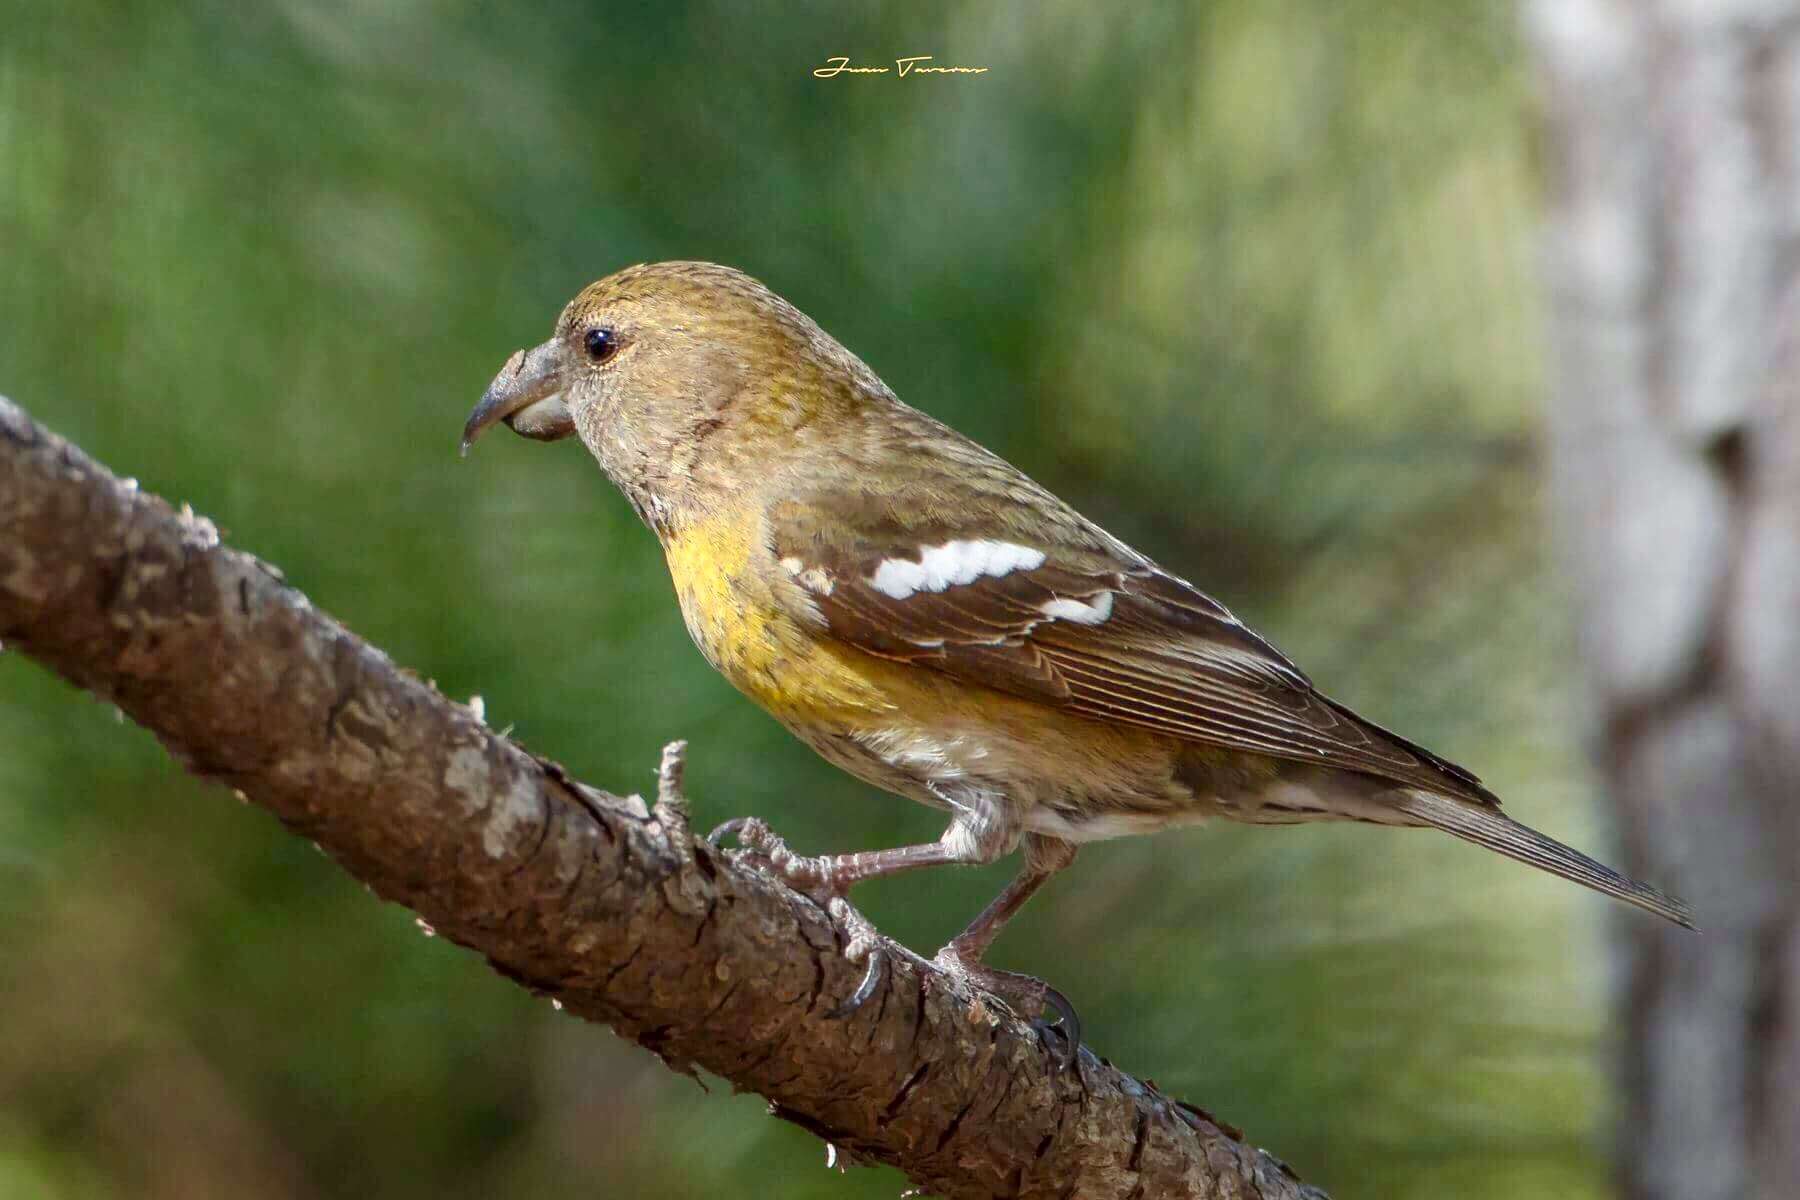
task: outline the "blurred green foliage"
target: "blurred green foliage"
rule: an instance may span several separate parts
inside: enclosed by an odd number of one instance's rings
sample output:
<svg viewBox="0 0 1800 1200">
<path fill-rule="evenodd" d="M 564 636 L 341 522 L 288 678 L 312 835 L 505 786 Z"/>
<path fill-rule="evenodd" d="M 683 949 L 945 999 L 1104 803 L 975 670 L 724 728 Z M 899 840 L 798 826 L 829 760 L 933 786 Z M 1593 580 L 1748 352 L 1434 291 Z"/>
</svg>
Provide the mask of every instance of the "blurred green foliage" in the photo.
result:
<svg viewBox="0 0 1800 1200">
<path fill-rule="evenodd" d="M 911 401 L 972 433 L 1249 617 L 1340 698 L 1481 771 L 1522 817 L 1585 846 L 1598 838 L 1575 744 L 1564 626 L 1542 559 L 1528 89 L 1509 7 L 1484 0 L 1234 0 L 1107 9 L 1065 0 L 899 4 L 456 4 L 441 0 L 9 1 L 0 11 L 0 388 L 118 471 L 206 514 L 362 635 L 591 781 L 643 789 L 664 740 L 691 738 L 690 788 L 703 822 L 754 811 L 816 851 L 935 837 L 934 816 L 835 774 L 711 674 L 685 640 L 656 547 L 578 448 L 496 439 L 457 462 L 460 420 L 507 353 L 537 340 L 582 283 L 633 261 L 700 256 L 745 267 L 817 318 Z M 275 823 L 186 778 L 145 735 L 16 655 L 3 656 L 0 691 L 0 1197 L 893 1196 L 892 1172 L 827 1173 L 819 1144 L 720 1088 L 704 1098 L 645 1054 L 534 1000 L 372 897 Z M 1598 900 L 1439 836 L 1318 828 L 1206 829 L 1092 847 L 1006 935 L 995 961 L 1047 974 L 1079 1004 L 1097 1051 L 1234 1121 L 1338 1197 L 1603 1195 L 1605 1102 Z M 872 884 L 862 905 L 885 930 L 927 951 L 960 926 L 1008 872 Z M 926 52 L 986 75 L 811 78 L 828 54 L 870 63 Z"/>
</svg>

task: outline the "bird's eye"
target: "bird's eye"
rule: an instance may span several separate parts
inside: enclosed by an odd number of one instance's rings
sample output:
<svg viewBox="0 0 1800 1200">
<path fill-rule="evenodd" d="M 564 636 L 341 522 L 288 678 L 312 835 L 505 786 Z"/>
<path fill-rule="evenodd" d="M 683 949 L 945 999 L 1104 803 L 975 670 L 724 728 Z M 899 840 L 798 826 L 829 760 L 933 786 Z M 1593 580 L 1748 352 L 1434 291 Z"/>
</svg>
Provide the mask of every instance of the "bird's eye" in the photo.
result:
<svg viewBox="0 0 1800 1200">
<path fill-rule="evenodd" d="M 619 348 L 619 339 L 612 329 L 604 327 L 595 327 L 588 329 L 584 336 L 584 347 L 590 359 L 597 363 L 605 362 L 615 354 Z"/>
</svg>

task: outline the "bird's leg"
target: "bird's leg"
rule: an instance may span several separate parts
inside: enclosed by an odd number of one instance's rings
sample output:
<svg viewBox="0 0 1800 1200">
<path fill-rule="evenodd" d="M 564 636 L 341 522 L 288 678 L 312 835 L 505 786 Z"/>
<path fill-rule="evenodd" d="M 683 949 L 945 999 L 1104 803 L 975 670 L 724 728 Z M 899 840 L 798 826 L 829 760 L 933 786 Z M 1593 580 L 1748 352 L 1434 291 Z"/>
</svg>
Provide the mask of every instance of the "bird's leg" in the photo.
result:
<svg viewBox="0 0 1800 1200">
<path fill-rule="evenodd" d="M 720 825 L 708 837 L 715 846 L 733 836 L 750 852 L 765 860 L 772 874 L 821 903 L 849 933 L 845 957 L 868 964 L 864 978 L 852 995 L 830 1015 L 847 1016 L 874 994 L 885 966 L 886 952 L 873 925 L 847 902 L 850 887 L 869 879 L 938 865 L 979 865 L 996 861 L 1015 847 L 1021 837 L 1016 816 L 1003 799 L 985 791 L 966 789 L 939 794 L 955 814 L 940 841 L 883 850 L 824 856 L 799 856 L 759 817 L 738 818 Z M 1022 894 L 1012 907 L 1024 902 Z"/>
<path fill-rule="evenodd" d="M 713 845 L 720 845 L 728 837 L 735 837 L 743 847 L 766 860 L 772 872 L 793 888 L 823 900 L 846 895 L 851 887 L 865 880 L 926 867 L 976 861 L 962 856 L 950 843 L 950 833 L 938 842 L 837 855 L 811 856 L 797 854 L 759 817 L 742 817 L 723 823 L 708 836 Z"/>
<path fill-rule="evenodd" d="M 728 821 L 713 830 L 708 839 L 716 846 L 733 836 L 747 849 L 766 860 L 772 872 L 789 885 L 824 902 L 866 880 L 927 867 L 958 864 L 979 865 L 996 861 L 1018 845 L 1021 835 L 1018 816 L 1002 797 L 976 787 L 950 789 L 948 785 L 933 789 L 955 815 L 939 841 L 888 849 L 822 856 L 799 856 L 759 817 L 745 817 Z"/>
<path fill-rule="evenodd" d="M 1036 834 L 1025 836 L 1025 861 L 1019 873 L 995 899 L 955 938 L 939 952 L 970 964 L 979 963 L 1004 926 L 1054 874 L 1072 863 L 1077 849 L 1073 843 Z"/>
<path fill-rule="evenodd" d="M 1081 1021 L 1066 997 L 1039 978 L 986 966 L 981 960 L 1003 927 L 1045 882 L 1073 861 L 1077 847 L 1071 842 L 1030 833 L 1024 838 L 1025 864 L 1005 889 L 956 937 L 940 949 L 934 960 L 947 972 L 966 979 L 1015 1003 L 1026 1016 L 1036 1020 L 1047 1007 L 1058 1015 L 1053 1025 L 1063 1036 L 1062 1066 L 1068 1066 L 1080 1048 Z"/>
</svg>

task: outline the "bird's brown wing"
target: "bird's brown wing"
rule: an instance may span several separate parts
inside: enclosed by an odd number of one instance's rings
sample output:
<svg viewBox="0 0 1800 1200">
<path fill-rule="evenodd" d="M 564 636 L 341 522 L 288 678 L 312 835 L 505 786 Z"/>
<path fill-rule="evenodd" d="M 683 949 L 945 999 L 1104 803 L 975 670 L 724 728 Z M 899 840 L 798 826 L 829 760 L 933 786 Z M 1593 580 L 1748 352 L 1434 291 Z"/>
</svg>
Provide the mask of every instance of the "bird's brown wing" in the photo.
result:
<svg viewBox="0 0 1800 1200">
<path fill-rule="evenodd" d="M 1030 545 L 1031 538 L 1001 529 L 986 538 L 959 531 L 899 528 L 891 521 L 858 533 L 838 506 L 827 532 L 813 516 L 814 505 L 783 504 L 770 514 L 770 546 L 812 607 L 800 617 L 823 624 L 829 635 L 873 655 L 936 670 L 1101 721 L 1140 727 L 1199 743 L 1370 774 L 1483 803 L 1498 803 L 1474 775 L 1381 728 L 1319 693 L 1299 669 L 1216 601 L 1090 527 L 1062 525 L 1048 548 Z"/>
</svg>

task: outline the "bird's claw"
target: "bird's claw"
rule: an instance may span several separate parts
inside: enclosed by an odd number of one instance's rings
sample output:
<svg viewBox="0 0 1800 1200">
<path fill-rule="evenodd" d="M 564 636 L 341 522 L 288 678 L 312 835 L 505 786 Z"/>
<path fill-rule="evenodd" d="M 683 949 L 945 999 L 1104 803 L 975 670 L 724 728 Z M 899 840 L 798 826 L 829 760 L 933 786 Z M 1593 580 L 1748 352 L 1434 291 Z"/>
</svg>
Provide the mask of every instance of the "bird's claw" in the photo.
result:
<svg viewBox="0 0 1800 1200">
<path fill-rule="evenodd" d="M 845 889 L 834 873 L 829 859 L 796 854 L 761 818 L 752 816 L 730 819 L 714 829 L 708 836 L 709 844 L 722 849 L 725 839 L 735 837 L 745 852 L 764 860 L 770 873 L 774 874 L 790 887 L 817 900 L 823 906 L 827 906 L 832 898 L 842 896 Z"/>
<path fill-rule="evenodd" d="M 933 962 L 950 975 L 998 996 L 1027 1019 L 1050 1055 L 1058 1071 L 1066 1070 L 1077 1062 L 1081 1045 L 1081 1022 L 1071 1002 L 1060 992 L 1043 981 L 1032 976 L 996 969 L 965 958 L 953 943 L 940 950 Z M 1054 1013 L 1054 1020 L 1042 1019 L 1046 1010 Z"/>
<path fill-rule="evenodd" d="M 708 843 L 726 854 L 728 858 L 741 863 L 752 860 L 748 865 L 766 874 L 773 874 L 784 882 L 790 882 L 776 867 L 770 850 L 777 846 L 786 850 L 785 843 L 758 817 L 738 817 L 726 821 L 714 828 L 707 836 Z M 739 843 L 739 849 L 731 850 L 726 848 L 726 843 L 734 838 Z"/>
<path fill-rule="evenodd" d="M 1042 1001 L 1044 1008 L 1055 1010 L 1056 1020 L 1046 1022 L 1041 1015 L 1030 1022 L 1059 1070 L 1065 1070 L 1076 1063 L 1081 1049 L 1081 1022 L 1072 1005 L 1062 993 L 1045 983 Z"/>
<path fill-rule="evenodd" d="M 826 1020 L 839 1020 L 850 1016 L 864 1005 L 875 993 L 879 986 L 887 964 L 888 953 L 881 936 L 871 923 L 843 897 L 837 896 L 828 901 L 827 910 L 834 920 L 844 926 L 850 934 L 844 950 L 844 957 L 852 962 L 866 962 L 867 968 L 856 989 L 840 1004 L 826 1014 Z"/>
<path fill-rule="evenodd" d="M 756 817 L 739 817 L 725 821 L 713 829 L 707 836 L 708 843 L 714 847 L 722 849 L 726 840 L 735 837 L 747 846 L 751 843 L 752 837 L 745 832 L 753 823 L 767 830 L 766 824 Z"/>
<path fill-rule="evenodd" d="M 833 875 L 829 860 L 795 854 L 764 820 L 753 816 L 730 819 L 714 829 L 708 836 L 708 843 L 721 850 L 726 840 L 735 838 L 742 848 L 738 853 L 759 858 L 769 873 L 821 905 L 836 923 L 844 927 L 848 934 L 844 955 L 850 961 L 868 964 L 861 982 L 848 998 L 825 1015 L 828 1020 L 844 1019 L 862 1007 L 878 990 L 890 956 L 882 937 L 870 922 L 848 902 L 841 882 Z"/>
</svg>

